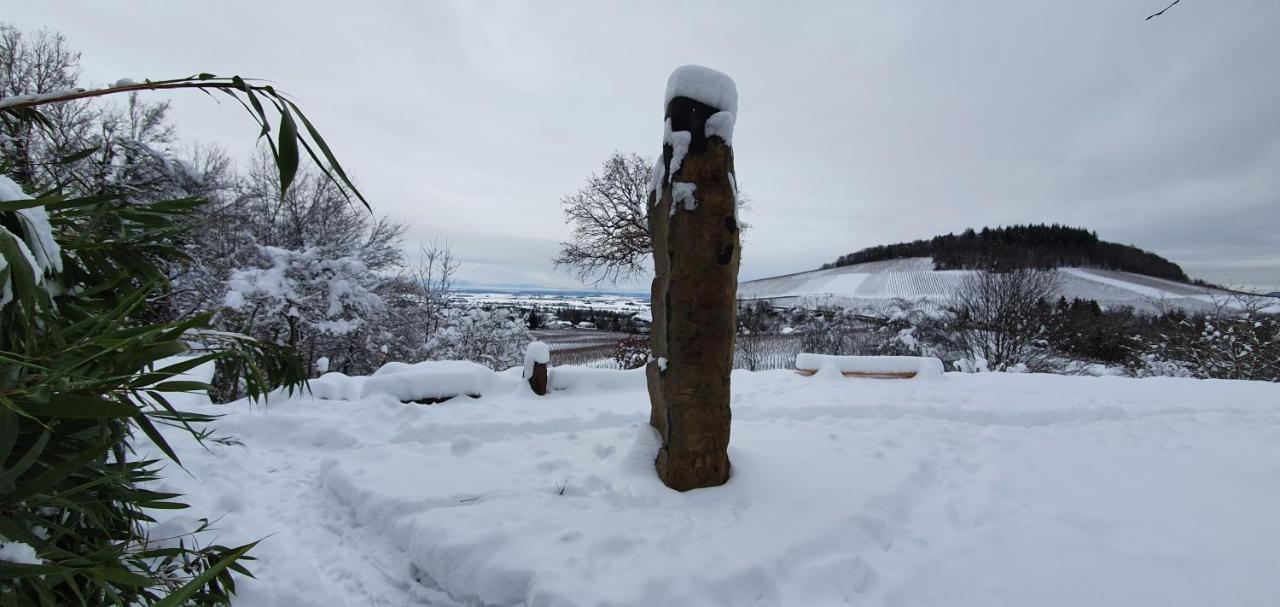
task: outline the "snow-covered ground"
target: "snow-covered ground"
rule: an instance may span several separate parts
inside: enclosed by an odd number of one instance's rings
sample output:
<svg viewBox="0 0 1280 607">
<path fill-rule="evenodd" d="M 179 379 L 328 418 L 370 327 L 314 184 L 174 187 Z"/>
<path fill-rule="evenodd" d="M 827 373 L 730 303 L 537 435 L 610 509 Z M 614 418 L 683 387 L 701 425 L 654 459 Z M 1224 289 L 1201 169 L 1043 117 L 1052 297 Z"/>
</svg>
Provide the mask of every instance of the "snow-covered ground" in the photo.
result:
<svg viewBox="0 0 1280 607">
<path fill-rule="evenodd" d="M 162 486 L 189 494 L 193 510 L 157 512 L 159 535 L 190 528 L 197 516 L 218 517 L 214 538 L 227 545 L 263 538 L 251 566 L 260 579 L 240 581 L 239 606 L 350 605 L 1270 605 L 1280 594 L 1280 516 L 1280 385 L 1255 382 L 1004 374 L 949 374 L 937 379 L 889 380 L 802 377 L 790 371 L 733 372 L 733 477 L 726 486 L 680 494 L 662 487 L 652 471 L 657 439 L 647 426 L 648 406 L 642 372 L 553 368 L 552 395 L 534 397 L 514 370 L 477 379 L 480 396 L 429 406 L 402 403 L 359 378 L 328 377 L 315 394 L 350 399 L 278 398 L 266 406 L 187 404 L 190 408 L 227 414 L 215 426 L 240 442 L 204 449 L 174 437 L 190 476 L 174 468 Z M 431 365 L 398 368 L 428 382 Z"/>
</svg>

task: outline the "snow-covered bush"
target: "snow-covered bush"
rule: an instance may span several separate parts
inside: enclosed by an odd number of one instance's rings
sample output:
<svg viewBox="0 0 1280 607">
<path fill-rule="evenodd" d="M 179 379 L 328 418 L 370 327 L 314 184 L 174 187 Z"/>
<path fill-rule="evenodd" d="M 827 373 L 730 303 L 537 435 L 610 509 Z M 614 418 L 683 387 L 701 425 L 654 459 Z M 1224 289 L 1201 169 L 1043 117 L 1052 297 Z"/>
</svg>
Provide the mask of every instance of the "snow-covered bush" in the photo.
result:
<svg viewBox="0 0 1280 607">
<path fill-rule="evenodd" d="M 345 368 L 367 369 L 381 363 L 376 335 L 386 307 L 377 292 L 383 281 L 358 259 L 321 248 L 294 250 L 268 246 L 260 248 L 260 266 L 232 271 L 218 323 L 256 337 L 298 350 L 308 361 L 324 356 Z M 218 377 L 219 388 L 224 397 L 237 396 L 239 377 Z"/>
<path fill-rule="evenodd" d="M 361 328 L 367 315 L 381 311 L 384 307 L 381 299 L 375 292 L 379 281 L 360 260 L 347 256 L 335 256 L 330 252 L 315 248 L 298 251 L 269 246 L 260 248 L 266 267 L 233 271 L 225 298 L 227 308 L 255 319 L 258 327 L 278 337 L 287 335 L 286 345 L 296 346 L 303 332 L 335 336 L 347 335 Z"/>
<path fill-rule="evenodd" d="M 451 308 L 444 311 L 439 329 L 427 339 L 424 350 L 425 358 L 435 360 L 467 360 L 479 363 L 500 371 L 523 363 L 525 345 L 533 340 L 524 321 L 509 310 L 476 308 Z"/>
<path fill-rule="evenodd" d="M 299 389 L 307 373 L 293 350 L 213 328 L 208 307 L 175 308 L 178 293 L 201 293 L 173 281 L 191 259 L 190 231 L 219 206 L 197 188 L 205 175 L 175 158 L 168 146 L 174 132 L 164 117 L 165 104 L 145 104 L 132 94 L 147 89 L 192 89 L 234 97 L 268 133 L 272 124 L 281 123 L 273 148 L 273 178 L 284 194 L 294 179 L 303 150 L 317 163 L 316 149 L 325 152 L 324 174 L 358 199 L 364 200 L 309 121 L 301 131 L 294 121 L 304 115 L 295 102 L 262 81 L 205 74 L 136 84 L 124 79 L 109 87 L 87 89 L 78 87 L 78 57 L 61 35 L 43 31 L 29 34 L 0 23 L 0 261 L 0 349 L 6 359 L 0 393 L 0 521 L 0 605 L 224 605 L 235 591 L 233 573 L 248 574 L 242 558 L 253 546 L 198 545 L 190 535 L 208 530 L 208 521 L 149 538 L 150 512 L 188 508 L 154 484 L 176 469 L 161 462 L 179 457 L 157 425 L 169 425 L 196 440 L 212 440 L 203 424 L 217 417 L 188 411 L 177 399 L 201 399 L 208 362 L 223 370 L 239 369 L 249 396 L 258 397 L 277 388 Z M 127 113 L 102 107 L 100 99 L 130 93 Z M 204 282 L 205 292 L 222 290 L 221 276 Z M 135 449 L 144 433 L 154 449 Z M 199 348 L 201 356 L 179 356 Z M 33 199 L 24 192 L 49 192 Z"/>
<path fill-rule="evenodd" d="M 234 192 L 217 194 L 223 201 L 196 226 L 187 249 L 194 262 L 174 276 L 175 292 L 184 294 L 178 308 L 215 311 L 219 329 L 247 334 L 276 343 L 296 347 L 306 360 L 329 359 L 329 370 L 352 374 L 369 373 L 388 360 L 419 360 L 441 298 L 438 293 L 424 293 L 424 282 L 404 263 L 401 247 L 402 226 L 352 206 L 340 188 L 323 179 L 314 169 L 303 169 L 288 192 L 280 194 L 279 181 L 270 175 L 270 156 L 258 156 L 247 174 L 235 180 Z M 219 377 L 220 398 L 237 397 L 233 378 Z"/>
<path fill-rule="evenodd" d="M 1276 306 L 1273 298 L 1239 295 L 1214 302 L 1215 306 L 1204 314 L 1182 318 L 1153 339 L 1139 341 L 1131 370 L 1136 375 L 1165 375 L 1210 378 L 1280 381 L 1280 316 L 1274 310 Z"/>
<path fill-rule="evenodd" d="M 611 357 L 621 369 L 634 369 L 644 366 L 650 358 L 652 354 L 650 342 L 648 336 L 631 336 L 617 342 Z"/>
</svg>

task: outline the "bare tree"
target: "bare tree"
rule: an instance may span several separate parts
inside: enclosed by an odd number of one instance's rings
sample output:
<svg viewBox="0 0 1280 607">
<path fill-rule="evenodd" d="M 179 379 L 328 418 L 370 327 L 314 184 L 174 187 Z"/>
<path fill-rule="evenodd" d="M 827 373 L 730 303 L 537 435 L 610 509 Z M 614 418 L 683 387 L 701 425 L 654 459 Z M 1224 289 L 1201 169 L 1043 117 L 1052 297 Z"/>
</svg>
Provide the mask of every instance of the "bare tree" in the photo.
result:
<svg viewBox="0 0 1280 607">
<path fill-rule="evenodd" d="M 615 152 L 603 163 L 601 173 L 592 175 L 580 190 L 561 199 L 563 214 L 568 223 L 573 226 L 573 233 L 569 241 L 561 243 L 561 250 L 553 260 L 557 267 L 564 267 L 576 278 L 584 283 L 597 284 L 624 280 L 646 270 L 652 244 L 647 217 L 653 174 L 653 163 L 635 154 Z M 748 207 L 749 199 L 741 191 L 735 191 L 735 201 L 739 211 Z M 744 233 L 750 226 L 739 219 L 738 228 Z"/>
<path fill-rule="evenodd" d="M 562 243 L 560 253 L 553 259 L 558 267 L 565 267 L 581 281 L 595 284 L 628 278 L 644 270 L 647 258 L 651 250 L 651 240 L 647 222 L 647 210 L 653 172 L 651 163 L 638 155 L 615 152 L 603 163 L 600 174 L 593 174 L 580 190 L 564 197 L 561 201 L 565 220 L 574 227 L 571 239 Z"/>
<path fill-rule="evenodd" d="M 1005 272 L 975 272 L 967 276 L 951 297 L 949 306 L 955 317 L 955 327 L 960 345 L 970 356 L 983 358 L 991 370 L 1004 370 L 1021 363 L 1033 371 L 1045 370 L 1049 361 L 1047 349 L 1042 347 L 1046 329 L 1042 313 L 1060 290 L 1060 280 L 1057 272 L 1031 269 L 1018 269 Z"/>
<path fill-rule="evenodd" d="M 382 343 L 388 347 L 384 353 L 386 360 L 411 361 L 422 360 L 426 353 L 424 348 L 430 338 L 438 332 L 444 324 L 447 310 L 452 299 L 454 279 L 460 264 L 448 241 L 434 240 L 421 246 L 416 262 L 408 261 L 395 277 L 388 280 L 382 294 L 386 307 L 386 317 L 382 322 L 382 328 L 389 337 Z"/>
<path fill-rule="evenodd" d="M 418 308 L 428 335 L 438 329 L 445 310 L 449 305 L 453 295 L 454 280 L 460 265 L 449 242 L 436 240 L 421 247 L 418 265 L 410 269 L 411 278 L 417 287 L 420 300 Z"/>
<path fill-rule="evenodd" d="M 1144 20 L 1150 20 L 1155 17 L 1161 16 L 1162 15 L 1180 2 L 1182 0 L 1172 0 L 1172 2 L 1166 6 L 1161 10 L 1157 12 L 1147 16 Z"/>
<path fill-rule="evenodd" d="M 25 33 L 9 24 L 0 23 L 0 99 L 29 95 L 45 94 L 74 87 L 79 77 L 80 53 L 72 51 L 62 34 L 45 30 Z M 10 165 L 8 172 L 17 182 L 26 186 L 36 186 L 39 167 L 57 154 L 49 132 L 39 129 L 31 121 L 0 120 L 0 154 Z M 73 109 L 84 108 L 81 104 Z"/>
</svg>

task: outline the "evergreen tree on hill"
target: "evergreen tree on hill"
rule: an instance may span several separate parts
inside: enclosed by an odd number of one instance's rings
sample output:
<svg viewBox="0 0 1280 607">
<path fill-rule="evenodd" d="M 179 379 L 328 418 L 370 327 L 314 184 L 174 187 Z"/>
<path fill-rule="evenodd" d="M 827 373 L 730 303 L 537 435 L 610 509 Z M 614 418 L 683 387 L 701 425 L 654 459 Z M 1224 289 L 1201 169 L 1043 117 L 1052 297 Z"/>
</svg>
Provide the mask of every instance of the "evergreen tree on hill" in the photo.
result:
<svg viewBox="0 0 1280 607">
<path fill-rule="evenodd" d="M 1188 282 L 1188 277 L 1178 265 L 1160 256 L 1133 246 L 1103 241 L 1093 231 L 1056 224 L 1036 224 L 991 228 L 967 229 L 958 236 L 952 233 L 924 240 L 871 247 L 843 256 L 821 268 L 826 269 L 883 260 L 917 257 L 931 257 L 937 270 L 974 269 L 1001 271 L 1025 268 L 1042 269 L 1061 267 L 1086 267 L 1123 271 L 1183 282 Z"/>
</svg>

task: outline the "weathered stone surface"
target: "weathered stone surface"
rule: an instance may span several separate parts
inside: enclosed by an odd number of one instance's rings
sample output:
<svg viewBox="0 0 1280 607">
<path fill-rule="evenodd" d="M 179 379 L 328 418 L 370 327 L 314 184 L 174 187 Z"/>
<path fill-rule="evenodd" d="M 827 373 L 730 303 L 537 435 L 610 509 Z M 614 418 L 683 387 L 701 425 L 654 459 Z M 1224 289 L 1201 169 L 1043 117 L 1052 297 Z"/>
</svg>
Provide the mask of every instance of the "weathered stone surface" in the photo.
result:
<svg viewBox="0 0 1280 607">
<path fill-rule="evenodd" d="M 733 178 L 733 149 L 723 138 L 705 136 L 705 121 L 720 109 L 685 97 L 673 97 L 666 109 L 672 132 L 686 131 L 691 134 L 686 155 L 673 175 L 669 170 L 649 211 L 656 273 L 652 291 L 653 322 L 651 336 L 655 360 L 646 369 L 652 409 L 650 421 L 663 440 L 655 465 L 664 484 L 680 491 L 723 484 L 729 479 L 730 379 L 736 322 L 736 294 L 740 249 Z M 693 184 L 694 206 L 688 209 L 687 200 L 673 200 L 673 183 Z M 670 168 L 674 147 L 665 144 L 663 162 Z"/>
<path fill-rule="evenodd" d="M 528 378 L 528 382 L 533 392 L 538 395 L 545 395 L 548 390 L 548 363 L 533 363 L 530 377 Z"/>
</svg>

